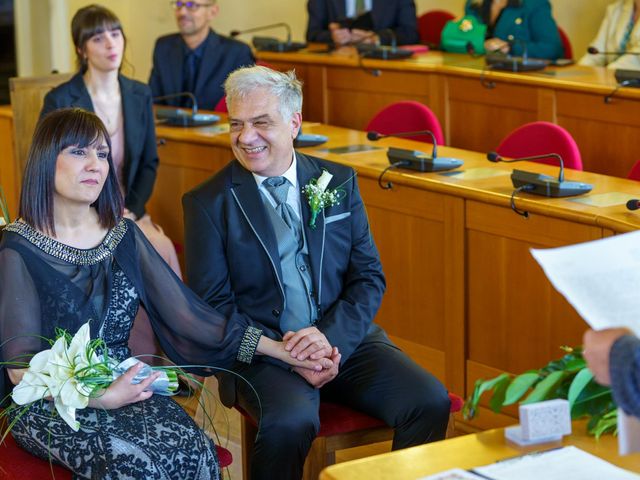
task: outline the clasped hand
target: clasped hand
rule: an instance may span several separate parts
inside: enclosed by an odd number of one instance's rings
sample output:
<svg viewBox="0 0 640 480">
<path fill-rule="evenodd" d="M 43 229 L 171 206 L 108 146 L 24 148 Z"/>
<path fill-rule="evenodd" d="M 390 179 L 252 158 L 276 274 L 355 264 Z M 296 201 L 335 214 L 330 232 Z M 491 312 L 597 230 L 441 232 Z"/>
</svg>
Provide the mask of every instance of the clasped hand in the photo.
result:
<svg viewBox="0 0 640 480">
<path fill-rule="evenodd" d="M 315 327 L 307 327 L 296 332 L 288 331 L 283 337 L 286 351 L 290 352 L 291 357 L 300 361 L 311 360 L 330 360 L 332 365 L 322 370 L 314 370 L 302 367 L 294 367 L 293 370 L 304 378 L 309 383 L 318 389 L 337 376 L 341 357 L 337 347 L 332 347 L 325 335 Z"/>
</svg>

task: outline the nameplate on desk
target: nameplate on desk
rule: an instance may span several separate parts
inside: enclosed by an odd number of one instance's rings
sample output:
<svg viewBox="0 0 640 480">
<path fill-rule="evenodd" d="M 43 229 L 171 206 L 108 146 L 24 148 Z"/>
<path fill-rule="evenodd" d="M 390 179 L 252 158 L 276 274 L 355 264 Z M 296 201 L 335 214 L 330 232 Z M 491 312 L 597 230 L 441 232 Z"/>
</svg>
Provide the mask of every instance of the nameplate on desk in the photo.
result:
<svg viewBox="0 0 640 480">
<path fill-rule="evenodd" d="M 328 153 L 341 155 L 357 153 L 383 149 L 380 147 L 363 144 L 359 144 L 357 145 L 352 145 L 340 147 L 336 147 L 328 149 L 321 149 Z"/>
<path fill-rule="evenodd" d="M 569 201 L 595 207 L 609 207 L 619 205 L 625 205 L 627 201 L 633 198 L 632 194 L 620 192 L 610 192 L 608 193 L 585 196 L 583 197 L 570 199 Z"/>
<path fill-rule="evenodd" d="M 465 170 L 451 171 L 440 173 L 438 174 L 440 175 L 456 179 L 471 180 L 475 180 L 495 177 L 509 175 L 511 172 L 494 168 L 470 168 L 472 169 Z"/>
</svg>

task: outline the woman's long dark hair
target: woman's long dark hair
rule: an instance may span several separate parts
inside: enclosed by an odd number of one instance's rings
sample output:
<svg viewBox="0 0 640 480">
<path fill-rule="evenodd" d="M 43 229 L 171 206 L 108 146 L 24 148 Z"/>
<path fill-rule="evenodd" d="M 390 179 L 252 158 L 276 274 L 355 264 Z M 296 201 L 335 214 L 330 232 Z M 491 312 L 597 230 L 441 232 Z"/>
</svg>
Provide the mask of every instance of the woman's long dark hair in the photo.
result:
<svg viewBox="0 0 640 480">
<path fill-rule="evenodd" d="M 55 237 L 54 214 L 54 200 L 56 165 L 58 156 L 66 147 L 75 146 L 82 148 L 107 143 L 109 150 L 108 157 L 109 171 L 101 192 L 92 206 L 96 209 L 101 227 L 110 229 L 114 227 L 123 215 L 124 202 L 115 173 L 112 159 L 110 138 L 104 125 L 97 115 L 79 108 L 66 108 L 53 111 L 47 115 L 38 123 L 28 155 L 27 162 L 24 172 L 20 199 L 19 216 L 27 223 L 37 229 Z"/>
<path fill-rule="evenodd" d="M 87 67 L 87 61 L 84 55 L 85 45 L 88 40 L 95 35 L 103 33 L 107 31 L 120 30 L 124 40 L 124 44 L 126 49 L 126 38 L 119 19 L 111 10 L 99 5 L 94 4 L 82 8 L 77 11 L 74 16 L 71 23 L 71 31 L 76 53 L 76 58 L 78 69 L 82 72 L 86 71 Z"/>
</svg>

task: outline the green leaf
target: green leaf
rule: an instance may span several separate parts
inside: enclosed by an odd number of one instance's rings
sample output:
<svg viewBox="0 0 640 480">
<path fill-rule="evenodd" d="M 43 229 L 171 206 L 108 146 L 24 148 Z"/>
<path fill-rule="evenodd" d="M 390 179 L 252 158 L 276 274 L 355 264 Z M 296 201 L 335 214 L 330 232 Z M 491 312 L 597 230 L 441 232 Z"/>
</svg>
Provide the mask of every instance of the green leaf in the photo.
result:
<svg viewBox="0 0 640 480">
<path fill-rule="evenodd" d="M 494 386 L 494 393 L 492 397 L 489 402 L 489 405 L 492 411 L 496 413 L 500 412 L 504 404 L 505 396 L 507 389 L 510 385 L 510 381 L 509 377 L 504 378 Z"/>
<path fill-rule="evenodd" d="M 516 402 L 532 387 L 535 382 L 539 380 L 540 376 L 537 372 L 527 372 L 516 377 L 507 388 L 504 403 L 504 405 L 510 405 Z"/>
<path fill-rule="evenodd" d="M 476 413 L 480 398 L 484 392 L 493 388 L 497 384 L 505 379 L 509 380 L 509 376 L 506 372 L 492 379 L 486 380 L 478 379 L 475 384 L 473 394 L 468 398 L 463 407 L 463 417 L 468 420 L 474 418 Z"/>
<path fill-rule="evenodd" d="M 522 403 L 525 404 L 541 401 L 549 398 L 563 379 L 567 372 L 561 371 L 555 371 L 551 373 L 537 384 L 533 391 L 532 391 Z"/>
<path fill-rule="evenodd" d="M 582 368 L 574 378 L 569 389 L 568 398 L 570 409 L 572 408 L 579 396 L 585 388 L 593 378 L 592 372 L 587 368 Z"/>
</svg>

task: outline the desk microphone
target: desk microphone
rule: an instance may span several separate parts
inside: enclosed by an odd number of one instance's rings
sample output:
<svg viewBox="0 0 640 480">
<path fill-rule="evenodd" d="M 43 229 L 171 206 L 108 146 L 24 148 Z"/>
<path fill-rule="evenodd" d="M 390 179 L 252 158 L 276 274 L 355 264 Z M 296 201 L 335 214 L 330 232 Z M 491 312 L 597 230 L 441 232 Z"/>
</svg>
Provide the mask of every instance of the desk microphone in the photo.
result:
<svg viewBox="0 0 640 480">
<path fill-rule="evenodd" d="M 598 54 L 607 55 L 614 55 L 621 56 L 626 54 L 633 55 L 640 55 L 640 52 L 628 51 L 600 51 L 597 47 L 591 46 L 590 45 L 587 49 L 587 53 L 594 55 Z"/>
<path fill-rule="evenodd" d="M 564 165 L 562 157 L 558 154 L 552 153 L 524 157 L 507 160 L 494 151 L 487 154 L 487 159 L 492 162 L 496 163 L 500 162 L 509 163 L 524 161 L 532 161 L 547 158 L 554 158 L 559 162 L 560 168 L 558 177 L 556 178 L 546 175 L 514 169 L 512 173 L 511 178 L 514 188 L 524 190 L 530 193 L 547 197 L 564 197 L 584 194 L 592 190 L 592 185 L 580 182 L 572 182 L 564 180 Z"/>
<path fill-rule="evenodd" d="M 528 47 L 527 42 L 521 39 L 513 39 L 508 42 L 511 46 L 517 44 L 521 44 L 523 48 L 522 56 L 515 56 L 510 54 L 496 53 L 488 53 L 486 56 L 486 64 L 493 70 L 497 70 L 515 72 L 523 72 L 541 70 L 545 68 L 551 62 L 543 59 L 529 58 L 528 53 Z"/>
<path fill-rule="evenodd" d="M 627 209 L 633 211 L 640 209 L 640 200 L 638 199 L 632 199 L 628 201 L 627 200 L 626 207 Z"/>
<path fill-rule="evenodd" d="M 629 69 L 616 69 L 614 75 L 618 84 L 609 94 L 604 97 L 604 102 L 608 104 L 612 102 L 612 98 L 620 88 L 627 87 L 640 87 L 640 71 Z M 587 53 L 594 55 L 600 54 L 603 55 L 616 55 L 614 56 L 630 55 L 639 56 L 640 52 L 632 51 L 601 51 L 596 47 L 590 45 L 587 49 Z"/>
<path fill-rule="evenodd" d="M 278 23 L 255 27 L 243 30 L 232 30 L 229 35 L 234 38 L 240 35 L 253 32 L 267 30 L 274 28 L 282 27 L 286 29 L 287 35 L 287 39 L 285 43 L 272 37 L 253 37 L 252 42 L 256 50 L 262 51 L 285 52 L 292 52 L 297 51 L 306 47 L 306 43 L 292 42 L 291 28 L 289 24 L 282 22 Z"/>
<path fill-rule="evenodd" d="M 153 97 L 153 102 L 183 97 L 191 99 L 192 104 L 191 111 L 179 108 L 156 108 L 156 116 L 164 125 L 189 127 L 192 126 L 203 126 L 212 124 L 216 122 L 220 119 L 219 115 L 198 113 L 197 101 L 195 95 L 190 92 L 181 92 L 177 93 Z"/>
<path fill-rule="evenodd" d="M 410 58 L 413 54 L 413 52 L 409 50 L 399 49 L 397 46 L 397 35 L 392 29 L 388 28 L 380 31 L 379 33 L 388 33 L 390 38 L 390 45 L 388 46 L 381 45 L 361 44 L 357 45 L 357 48 L 362 57 L 367 58 L 383 60 L 390 60 Z"/>
<path fill-rule="evenodd" d="M 430 172 L 450 170 L 459 167 L 465 163 L 461 160 L 452 158 L 437 157 L 437 144 L 434 133 L 429 130 L 422 130 L 410 132 L 401 132 L 389 134 L 384 134 L 374 131 L 367 132 L 367 139 L 371 141 L 376 141 L 380 139 L 391 137 L 412 137 L 420 135 L 427 135 L 431 137 L 433 146 L 431 156 L 420 151 L 410 150 L 393 147 L 389 147 L 387 154 L 388 159 L 391 164 L 404 168 L 421 172 Z"/>
</svg>

